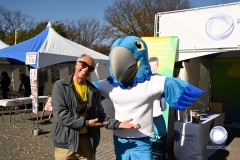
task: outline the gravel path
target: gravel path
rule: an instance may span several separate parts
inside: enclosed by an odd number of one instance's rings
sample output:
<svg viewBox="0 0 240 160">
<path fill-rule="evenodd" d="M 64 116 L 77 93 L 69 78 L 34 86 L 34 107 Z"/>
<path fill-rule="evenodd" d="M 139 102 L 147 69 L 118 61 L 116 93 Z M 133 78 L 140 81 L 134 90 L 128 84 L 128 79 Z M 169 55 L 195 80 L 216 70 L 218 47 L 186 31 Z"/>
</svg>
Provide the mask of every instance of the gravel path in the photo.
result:
<svg viewBox="0 0 240 160">
<path fill-rule="evenodd" d="M 1 145 L 0 154 L 0 160 L 8 160 L 12 159 L 17 160 L 54 160 L 54 148 L 52 143 L 51 136 L 52 123 L 50 122 L 43 123 L 38 125 L 38 128 L 42 129 L 42 132 L 38 135 L 34 135 L 32 131 L 37 127 L 37 121 L 36 119 L 37 115 L 32 113 L 29 114 L 20 114 L 12 115 L 12 122 L 10 126 L 9 121 L 9 115 L 4 114 L 4 123 L 0 122 L 0 147 Z M 112 131 L 101 128 L 101 140 L 100 145 L 97 150 L 96 160 L 114 160 L 114 150 L 112 142 Z M 46 114 L 43 119 L 48 117 Z M 2 114 L 0 117 L 2 120 Z M 41 112 L 38 114 L 41 115 Z M 31 116 L 33 119 L 32 121 Z M 15 123 L 14 121 L 15 118 Z"/>
<path fill-rule="evenodd" d="M 36 128 L 37 121 L 36 120 L 37 115 L 32 113 L 30 114 L 33 119 L 33 122 L 30 118 L 29 114 L 17 114 L 12 117 L 12 122 L 10 126 L 9 121 L 9 115 L 4 114 L 4 123 L 0 122 L 0 147 L 1 145 L 0 154 L 0 160 L 54 160 L 54 149 L 51 138 L 51 130 L 52 124 L 51 122 L 39 124 L 38 127 L 44 131 L 38 135 L 33 135 L 32 130 Z M 240 154 L 240 129 L 232 129 L 233 138 L 229 133 L 228 145 L 229 147 L 225 150 L 219 150 L 208 160 L 239 160 Z M 101 141 L 97 151 L 96 160 L 115 160 L 114 151 L 112 141 L 112 131 L 107 130 L 103 128 L 101 130 Z M 168 149 L 169 160 L 174 160 L 173 149 L 172 147 Z M 16 121 L 14 124 L 14 116 Z M 0 115 L 1 120 L 3 115 Z M 23 119 L 25 119 L 25 124 Z M 41 112 L 38 114 L 41 115 Z"/>
</svg>

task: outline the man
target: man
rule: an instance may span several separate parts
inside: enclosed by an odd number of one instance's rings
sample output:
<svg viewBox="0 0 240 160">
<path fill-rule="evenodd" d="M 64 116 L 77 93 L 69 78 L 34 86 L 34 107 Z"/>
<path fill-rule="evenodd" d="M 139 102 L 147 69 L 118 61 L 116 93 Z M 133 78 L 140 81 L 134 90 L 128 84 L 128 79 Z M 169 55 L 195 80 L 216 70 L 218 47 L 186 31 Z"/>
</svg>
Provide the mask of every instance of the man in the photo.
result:
<svg viewBox="0 0 240 160">
<path fill-rule="evenodd" d="M 129 123 L 132 119 L 122 122 L 120 122 L 110 117 L 107 117 L 101 104 L 101 93 L 95 87 L 92 83 L 87 80 L 94 69 L 95 64 L 93 58 L 87 55 L 81 55 L 77 60 L 75 66 L 75 73 L 62 80 L 58 80 L 54 85 L 52 95 L 53 119 L 53 131 L 52 131 L 55 150 L 55 160 L 74 159 L 82 159 L 91 160 L 95 158 L 96 147 L 98 146 L 100 138 L 100 127 L 104 126 L 108 129 L 131 128 L 129 129 L 139 128 L 138 125 Z"/>
<path fill-rule="evenodd" d="M 158 74 L 157 72 L 159 64 L 159 60 L 158 57 L 150 57 L 149 60 L 149 66 L 150 64 L 152 74 Z M 166 110 L 166 102 L 165 98 L 161 97 L 160 98 L 161 103 L 160 101 L 160 105 L 161 106 L 156 108 L 156 107 L 155 108 L 155 113 L 153 113 L 154 117 L 156 117 L 162 114 L 162 112 L 160 112 Z M 159 106 L 158 104 L 157 104 L 153 106 Z M 161 111 L 159 108 L 161 107 Z"/>
</svg>

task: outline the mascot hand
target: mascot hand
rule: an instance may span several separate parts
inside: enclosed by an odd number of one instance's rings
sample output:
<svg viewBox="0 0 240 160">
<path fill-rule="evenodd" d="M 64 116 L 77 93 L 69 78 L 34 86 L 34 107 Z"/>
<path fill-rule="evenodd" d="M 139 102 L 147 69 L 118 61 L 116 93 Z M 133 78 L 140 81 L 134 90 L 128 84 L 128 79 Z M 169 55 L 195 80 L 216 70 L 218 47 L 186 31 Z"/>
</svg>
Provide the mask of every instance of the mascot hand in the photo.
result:
<svg viewBox="0 0 240 160">
<path fill-rule="evenodd" d="M 191 103 L 197 101 L 197 98 L 201 96 L 201 95 L 205 93 L 206 92 L 190 84 L 185 81 L 175 78 L 173 78 L 167 77 L 165 81 L 164 88 L 164 95 L 168 104 L 173 108 L 177 110 L 183 110 L 187 109 L 185 107 L 191 106 Z"/>
</svg>

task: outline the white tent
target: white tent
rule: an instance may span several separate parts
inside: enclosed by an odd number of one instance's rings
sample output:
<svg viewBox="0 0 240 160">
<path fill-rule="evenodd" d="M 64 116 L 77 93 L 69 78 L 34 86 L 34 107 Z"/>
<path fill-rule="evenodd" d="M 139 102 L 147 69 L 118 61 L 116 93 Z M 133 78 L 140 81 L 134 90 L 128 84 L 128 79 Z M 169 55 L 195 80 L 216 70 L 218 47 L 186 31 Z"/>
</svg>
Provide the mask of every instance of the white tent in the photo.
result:
<svg viewBox="0 0 240 160">
<path fill-rule="evenodd" d="M 16 68 L 19 65 L 24 65 L 26 60 L 26 55 L 30 52 L 36 52 L 36 63 L 31 65 L 33 67 L 38 69 L 57 64 L 68 62 L 75 62 L 79 56 L 83 54 L 87 54 L 91 56 L 95 59 L 96 64 L 96 68 L 93 74 L 91 74 L 90 80 L 93 81 L 102 79 L 106 78 L 109 74 L 109 63 L 108 56 L 104 55 L 67 39 L 58 34 L 51 26 L 51 23 L 49 22 L 45 30 L 36 36 L 30 39 L 15 45 L 0 49 L 0 60 L 2 59 L 3 64 L 7 64 L 7 65 L 11 64 L 9 73 L 11 72 L 15 72 L 14 79 L 18 80 L 18 70 L 14 71 L 12 67 Z M 65 69 L 60 78 L 66 77 L 70 73 Z M 52 88 L 52 84 L 48 83 L 46 88 Z M 15 86 L 19 86 L 16 83 Z M 49 90 L 45 92 L 50 92 Z"/>
<path fill-rule="evenodd" d="M 52 27 L 50 21 L 45 30 L 36 36 L 30 39 L 15 45 L 6 48 L 0 49 L 0 59 L 6 59 L 3 61 L 9 60 L 11 64 L 24 64 L 26 61 L 26 55 L 29 53 L 36 53 L 36 63 L 31 65 L 32 67 L 37 68 L 41 68 L 52 65 L 67 62 L 75 62 L 79 56 L 83 54 L 87 54 L 93 57 L 97 63 L 95 71 L 91 76 L 90 80 L 97 80 L 105 78 L 110 73 L 108 68 L 109 64 L 108 56 L 102 54 L 81 45 L 67 39 L 58 34 Z M 9 63 L 4 64 L 10 64 Z"/>
<path fill-rule="evenodd" d="M 26 54 L 30 52 L 35 52 L 37 55 L 36 59 L 36 63 L 32 65 L 31 66 L 35 68 L 41 68 L 55 64 L 66 62 L 69 62 L 76 61 L 77 57 L 78 57 L 83 54 L 87 54 L 93 57 L 98 63 L 108 65 L 108 56 L 102 54 L 76 43 L 69 40 L 65 38 L 60 35 L 51 27 L 51 23 L 49 21 L 49 23 L 46 28 L 46 29 L 36 36 L 26 41 L 20 43 L 0 50 L 0 57 L 7 58 L 15 59 L 25 63 L 26 59 Z"/>
<path fill-rule="evenodd" d="M 1 40 L 0 41 L 0 49 L 2 49 L 7 47 L 10 46 Z M 0 58 L 0 64 L 9 64 L 8 60 L 5 58 Z"/>
</svg>

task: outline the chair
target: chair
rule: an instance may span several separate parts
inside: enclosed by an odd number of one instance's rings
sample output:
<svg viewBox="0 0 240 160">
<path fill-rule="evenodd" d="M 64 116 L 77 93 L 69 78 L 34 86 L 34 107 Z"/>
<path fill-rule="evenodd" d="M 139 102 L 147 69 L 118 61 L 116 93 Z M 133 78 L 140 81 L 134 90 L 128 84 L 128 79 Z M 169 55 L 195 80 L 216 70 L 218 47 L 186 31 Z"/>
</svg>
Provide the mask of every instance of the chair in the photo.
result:
<svg viewBox="0 0 240 160">
<path fill-rule="evenodd" d="M 52 112 L 51 97 L 51 95 L 49 94 L 44 107 L 43 108 L 42 114 L 40 119 L 40 123 L 43 123 L 44 122 L 43 118 L 45 111 L 49 111 L 50 113 L 47 120 L 44 121 L 50 121 L 51 120 Z"/>
</svg>

